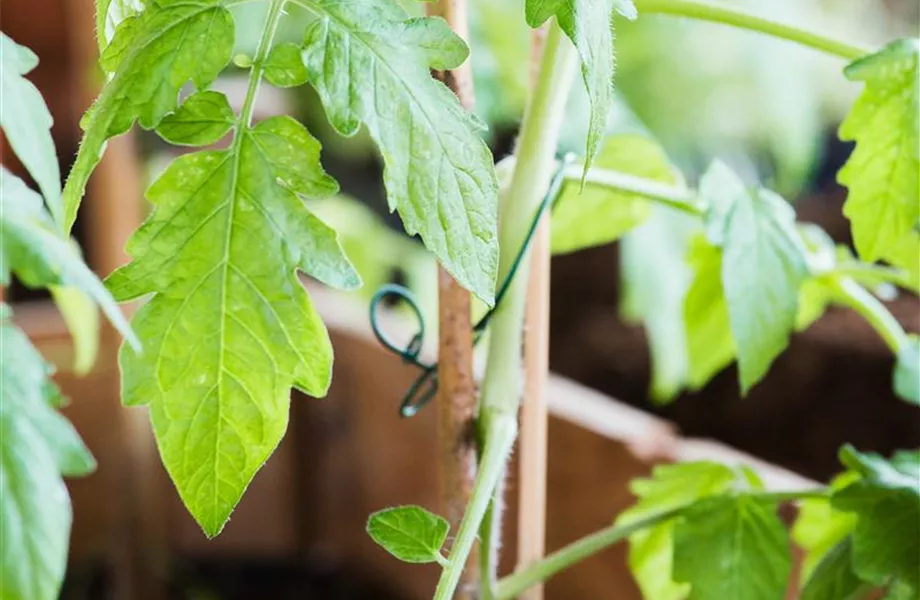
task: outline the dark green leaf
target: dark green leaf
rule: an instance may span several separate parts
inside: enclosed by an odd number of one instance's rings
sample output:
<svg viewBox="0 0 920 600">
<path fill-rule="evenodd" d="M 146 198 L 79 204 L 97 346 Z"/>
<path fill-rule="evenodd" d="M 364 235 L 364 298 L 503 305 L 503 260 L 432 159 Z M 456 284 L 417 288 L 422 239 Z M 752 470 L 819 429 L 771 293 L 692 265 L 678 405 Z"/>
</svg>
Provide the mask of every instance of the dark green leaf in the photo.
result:
<svg viewBox="0 0 920 600">
<path fill-rule="evenodd" d="M 562 254 L 612 242 L 648 218 L 652 210 L 651 203 L 645 198 L 634 194 L 624 193 L 588 182 L 583 189 L 576 182 L 565 185 L 555 204 L 552 215 L 552 253 Z M 679 177 L 660 146 L 646 137 L 638 135 L 621 135 L 607 138 L 604 142 L 595 164 L 599 167 L 663 183 L 678 184 Z"/>
<path fill-rule="evenodd" d="M 792 536 L 797 545 L 805 551 L 802 567 L 802 578 L 808 578 L 828 552 L 851 534 L 856 522 L 856 515 L 835 509 L 831 504 L 829 496 L 825 498 L 808 498 L 801 502 L 792 532 Z M 859 474 L 848 470 L 834 479 L 829 486 L 832 491 L 839 490 L 859 479 Z"/>
<path fill-rule="evenodd" d="M 22 332 L 0 317 L 0 346 L 3 350 L 3 359 L 0 364 L 0 454 L 0 596 L 5 600 L 57 600 L 67 562 L 71 516 L 69 497 L 61 475 L 83 475 L 92 471 L 96 464 L 70 423 L 53 408 L 60 396 L 49 378 L 50 369 Z"/>
<path fill-rule="evenodd" d="M 846 537 L 827 552 L 816 566 L 809 577 L 800 595 L 800 600 L 858 600 L 864 596 L 866 585 L 857 578 L 852 569 L 852 541 L 850 537 Z"/>
<path fill-rule="evenodd" d="M 126 404 L 149 404 L 155 433 L 164 463 L 186 505 L 209 536 L 217 535 L 254 475 L 278 444 L 286 429 L 292 385 L 315 397 L 325 395 L 331 376 L 332 350 L 326 329 L 297 277 L 297 269 L 337 288 L 353 288 L 361 283 L 340 249 L 335 232 L 307 210 L 299 196 L 320 197 L 331 195 L 338 187 L 319 165 L 320 146 L 299 123 L 287 117 L 275 117 L 239 134 L 231 150 L 192 153 L 178 158 L 148 190 L 147 197 L 158 208 L 129 241 L 128 250 L 135 260 L 112 274 L 106 282 L 120 301 L 154 293 L 152 299 L 137 312 L 132 322 L 145 344 L 143 355 L 123 346 L 121 355 L 123 399 Z"/>
<path fill-rule="evenodd" d="M 302 48 L 295 43 L 287 42 L 278 45 L 272 49 L 264 65 L 264 78 L 274 86 L 284 88 L 301 86 L 307 82 L 309 76 L 302 58 Z"/>
<path fill-rule="evenodd" d="M 776 513 L 776 504 L 746 496 L 712 498 L 700 501 L 687 510 L 675 526 L 674 539 L 673 578 L 679 582 L 691 584 L 690 600 L 780 600 L 784 598 L 791 569 L 790 549 L 786 529 Z"/>
<path fill-rule="evenodd" d="M 36 181 L 55 220 L 60 221 L 62 212 L 60 174 L 57 157 L 50 131 L 52 118 L 38 89 L 24 76 L 37 66 L 39 60 L 28 48 L 18 45 L 5 34 L 0 33 L 0 97 L 4 98 L 0 106 L 0 124 L 13 151 Z"/>
<path fill-rule="evenodd" d="M 920 405 L 920 337 L 910 334 L 908 343 L 904 346 L 898 354 L 893 379 L 894 389 L 898 396 L 911 403 Z"/>
<path fill-rule="evenodd" d="M 317 89 L 333 127 L 346 136 L 357 132 L 362 121 L 381 149 L 386 166 L 384 177 L 391 209 L 397 209 L 410 236 L 417 233 L 461 284 L 491 305 L 493 298 L 498 259 L 497 228 L 497 183 L 490 151 L 476 133 L 482 124 L 462 108 L 453 93 L 430 76 L 429 69 L 449 69 L 462 63 L 469 56 L 467 47 L 441 19 L 423 18 L 410 19 L 394 0 L 343 3 L 336 0 L 294 0 L 318 18 L 307 30 L 303 58 L 313 86 Z"/>
<path fill-rule="evenodd" d="M 850 80 L 865 82 L 865 87 L 838 131 L 842 140 L 856 140 L 856 149 L 838 175 L 839 181 L 850 189 L 843 213 L 851 220 L 855 245 L 863 260 L 888 259 L 903 252 L 901 246 L 906 238 L 916 237 L 916 229 L 920 220 L 920 73 L 918 67 L 920 39 L 906 38 L 892 42 L 876 53 L 857 60 L 846 67 L 845 74 Z"/>
<path fill-rule="evenodd" d="M 103 62 L 118 63 L 114 75 L 106 84 L 97 100 L 84 117 L 85 136 L 64 189 L 64 222 L 68 231 L 72 225 L 90 174 L 101 159 L 106 140 L 127 131 L 136 120 L 146 129 L 155 128 L 165 116 L 176 109 L 179 89 L 190 79 L 199 90 L 205 89 L 229 62 L 234 40 L 234 26 L 231 14 L 218 0 L 163 0 L 154 3 L 132 20 L 132 27 L 121 26 L 105 55 L 118 54 L 118 60 L 103 58 Z"/>
<path fill-rule="evenodd" d="M 215 91 L 208 90 L 196 93 L 188 97 L 176 111 L 166 116 L 156 128 L 157 133 L 165 140 L 173 144 L 192 146 L 205 146 L 215 143 L 228 133 L 235 123 L 235 115 L 225 95 Z"/>
<path fill-rule="evenodd" d="M 606 129 L 609 113 L 614 101 L 614 16 L 616 13 L 633 20 L 636 16 L 636 8 L 631 0 L 525 0 L 525 16 L 528 24 L 534 28 L 539 27 L 551 17 L 555 17 L 560 28 L 573 43 L 579 54 L 583 79 L 591 104 L 591 112 L 587 143 L 585 171 L 589 169 L 597 152 Z"/>
<path fill-rule="evenodd" d="M 367 532 L 375 542 L 401 561 L 412 563 L 422 563 L 441 562 L 445 561 L 440 552 L 449 531 L 449 524 L 445 519 L 418 506 L 403 506 L 383 510 L 372 514 L 368 519 Z"/>
</svg>

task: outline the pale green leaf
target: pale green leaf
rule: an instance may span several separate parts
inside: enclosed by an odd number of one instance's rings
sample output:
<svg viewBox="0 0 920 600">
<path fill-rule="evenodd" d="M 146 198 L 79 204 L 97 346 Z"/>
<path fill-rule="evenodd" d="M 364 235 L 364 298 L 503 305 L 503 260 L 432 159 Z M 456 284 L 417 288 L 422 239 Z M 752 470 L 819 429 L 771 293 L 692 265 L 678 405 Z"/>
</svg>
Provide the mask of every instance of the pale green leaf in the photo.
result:
<svg viewBox="0 0 920 600">
<path fill-rule="evenodd" d="M 920 479 L 916 467 L 920 457 L 903 455 L 896 460 L 889 462 L 876 455 L 859 453 L 848 446 L 841 450 L 841 459 L 848 467 L 861 475 L 860 479 L 834 493 L 832 503 L 835 508 L 856 514 L 858 518 L 852 536 L 852 563 L 854 571 L 860 579 L 880 586 L 894 583 L 897 587 L 911 591 L 906 597 L 916 597 L 920 592 L 920 533 Z"/>
<path fill-rule="evenodd" d="M 627 524 L 665 511 L 690 505 L 698 500 L 725 492 L 738 485 L 737 474 L 727 466 L 711 462 L 694 462 L 654 467 L 653 478 L 633 480 L 631 490 L 638 498 L 636 505 L 620 515 L 616 524 Z M 682 600 L 689 592 L 689 585 L 674 582 L 671 576 L 674 521 L 666 521 L 651 528 L 640 530 L 629 537 L 629 566 L 645 598 L 651 600 Z"/>
<path fill-rule="evenodd" d="M 166 116 L 156 128 L 156 132 L 165 140 L 175 145 L 206 146 L 218 141 L 231 130 L 235 122 L 235 115 L 226 96 L 219 92 L 208 90 L 190 95 L 176 111 Z"/>
<path fill-rule="evenodd" d="M 648 218 L 652 210 L 651 203 L 645 198 L 634 194 L 624 193 L 588 182 L 583 189 L 579 184 L 571 182 L 564 186 L 554 206 L 552 216 L 552 252 L 558 255 L 612 242 Z M 677 184 L 679 178 L 660 146 L 646 137 L 638 135 L 621 135 L 609 137 L 605 140 L 595 162 L 597 167 L 614 170 L 618 172 L 668 184 Z"/>
<path fill-rule="evenodd" d="M 65 322 L 73 340 L 74 363 L 73 368 L 74 374 L 83 375 L 89 372 L 95 363 L 98 354 L 100 330 L 99 313 L 95 304 L 87 294 L 78 288 L 70 286 L 59 286 L 53 285 L 48 288 Z"/>
<path fill-rule="evenodd" d="M 852 569 L 852 541 L 850 537 L 846 537 L 829 550 L 815 567 L 802 590 L 799 600 L 859 600 L 865 596 L 866 585 L 857 578 Z"/>
<path fill-rule="evenodd" d="M 0 125 L 12 149 L 38 185 L 55 220 L 60 221 L 62 215 L 61 200 L 61 179 L 58 161 L 51 134 L 52 118 L 38 89 L 25 77 L 38 63 L 37 57 L 27 48 L 17 44 L 5 34 L 0 33 L 0 98 L 4 99 L 0 105 Z"/>
<path fill-rule="evenodd" d="M 57 600 L 67 563 L 71 517 L 70 501 L 61 475 L 83 475 L 92 471 L 96 464 L 70 423 L 53 408 L 59 396 L 49 377 L 50 369 L 22 332 L 3 318 L 0 322 L 0 346 L 3 356 L 0 366 L 0 457 L 0 590 L 3 600 Z"/>
<path fill-rule="evenodd" d="M 298 270 L 336 287 L 350 289 L 361 283 L 340 249 L 335 232 L 308 211 L 299 195 L 319 198 L 334 194 L 338 187 L 319 165 L 320 145 L 300 124 L 288 117 L 275 117 L 239 134 L 231 150 L 191 153 L 178 158 L 148 190 L 147 196 L 157 209 L 127 244 L 134 261 L 112 273 L 106 282 L 116 297 L 122 301 L 153 293 L 153 298 L 136 313 L 133 323 L 145 345 L 143 355 L 122 347 L 122 394 L 125 404 L 148 404 L 162 459 L 186 506 L 209 536 L 218 534 L 254 475 L 278 444 L 286 429 L 292 385 L 315 397 L 325 395 L 331 377 L 332 349 L 326 329 L 296 275 Z"/>
<path fill-rule="evenodd" d="M 98 98 L 83 119 L 85 135 L 64 189 L 64 222 L 68 231 L 72 226 L 90 174 L 101 159 L 106 140 L 127 131 L 136 120 L 146 129 L 155 128 L 165 116 L 176 109 L 180 88 L 190 79 L 200 91 L 207 87 L 230 60 L 234 39 L 234 26 L 231 14 L 218 0 L 159 0 L 133 19 L 131 28 L 122 27 L 105 54 L 117 52 L 119 57 L 114 75 L 106 84 Z"/>
<path fill-rule="evenodd" d="M 843 211 L 851 222 L 855 246 L 863 259 L 869 261 L 888 258 L 899 253 L 904 238 L 915 234 L 920 218 L 920 72 L 917 67 L 920 56 L 920 39 L 905 38 L 892 42 L 876 53 L 857 60 L 846 67 L 845 74 L 850 80 L 864 82 L 864 89 L 838 131 L 842 140 L 856 140 L 855 150 L 838 175 L 838 180 L 850 189 Z"/>
<path fill-rule="evenodd" d="M 0 166 L 0 285 L 9 285 L 12 272 L 26 285 L 32 287 L 47 287 L 53 285 L 76 287 L 96 302 L 116 328 L 132 343 L 138 343 L 118 306 L 95 275 L 84 263 L 76 245 L 64 238 L 54 225 L 44 208 L 40 197 L 15 176 Z"/>
<path fill-rule="evenodd" d="M 555 17 L 559 26 L 574 45 L 580 57 L 582 75 L 591 105 L 591 112 L 587 140 L 585 171 L 589 169 L 597 152 L 606 129 L 609 113 L 614 103 L 614 15 L 618 13 L 626 18 L 635 19 L 637 10 L 631 0 L 525 0 L 525 19 L 532 28 L 538 28 L 551 17 Z"/>
<path fill-rule="evenodd" d="M 264 64 L 263 71 L 265 79 L 274 86 L 284 88 L 301 86 L 307 82 L 309 76 L 303 61 L 301 46 L 291 42 L 287 42 L 274 46 Z"/>
<path fill-rule="evenodd" d="M 920 405 L 920 338 L 916 335 L 910 335 L 908 343 L 902 348 L 898 354 L 893 378 L 894 390 L 900 398 L 911 403 Z"/>
<path fill-rule="evenodd" d="M 700 197 L 712 207 L 706 217 L 710 240 L 723 246 L 722 281 L 738 362 L 742 394 L 763 378 L 773 361 L 788 345 L 790 336 L 796 325 L 799 289 L 808 274 L 804 247 L 795 227 L 795 214 L 790 205 L 773 192 L 764 189 L 748 190 L 727 168 L 716 163 L 700 181 Z"/>
<path fill-rule="evenodd" d="M 700 390 L 714 376 L 731 363 L 735 356 L 735 343 L 732 337 L 728 309 L 722 282 L 722 254 L 718 248 L 709 244 L 703 235 L 699 235 L 691 241 L 688 260 L 693 276 L 684 301 L 683 317 L 685 322 L 688 361 L 687 384 L 690 390 Z"/>
<path fill-rule="evenodd" d="M 800 504 L 795 523 L 792 529 L 792 537 L 796 544 L 805 551 L 802 567 L 802 578 L 807 579 L 829 551 L 849 536 L 857 522 L 854 515 L 834 508 L 828 498 L 806 498 Z M 829 486 L 831 490 L 839 490 L 857 480 L 860 476 L 853 472 L 846 472 L 833 479 Z"/>
<path fill-rule="evenodd" d="M 691 587 L 689 600 L 782 600 L 785 596 L 791 565 L 790 549 L 786 529 L 776 513 L 777 504 L 742 495 L 712 498 L 700 501 L 684 512 L 675 526 L 674 536 L 673 576 L 676 581 L 689 583 Z"/>
<path fill-rule="evenodd" d="M 441 562 L 445 561 L 440 552 L 449 531 L 449 524 L 445 519 L 418 506 L 403 506 L 378 511 L 368 518 L 367 532 L 375 542 L 401 561 L 412 563 L 422 563 Z"/>
<path fill-rule="evenodd" d="M 125 21 L 138 14 L 144 10 L 147 0 L 96 0 L 96 35 L 100 54 L 104 53 L 115 35 L 116 29 Z"/>
<path fill-rule="evenodd" d="M 317 17 L 306 32 L 303 59 L 312 83 L 322 100 L 330 123 L 344 135 L 356 134 L 362 121 L 380 148 L 385 164 L 384 178 L 391 210 L 398 210 L 408 234 L 418 234 L 446 268 L 464 286 L 491 305 L 493 298 L 498 258 L 497 236 L 497 183 L 490 151 L 476 133 L 482 124 L 462 108 L 453 93 L 430 76 L 429 69 L 450 69 L 467 59 L 468 49 L 461 39 L 451 32 L 444 20 L 428 18 L 410 19 L 394 0 L 346 3 L 330 0 L 294 0 Z"/>
</svg>

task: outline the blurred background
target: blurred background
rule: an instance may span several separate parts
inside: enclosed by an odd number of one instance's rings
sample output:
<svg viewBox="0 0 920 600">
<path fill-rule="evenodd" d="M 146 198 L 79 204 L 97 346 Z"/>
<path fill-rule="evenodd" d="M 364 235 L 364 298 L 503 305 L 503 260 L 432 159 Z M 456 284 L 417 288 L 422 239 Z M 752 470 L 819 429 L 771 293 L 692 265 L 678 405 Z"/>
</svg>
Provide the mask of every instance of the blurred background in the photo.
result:
<svg viewBox="0 0 920 600">
<path fill-rule="evenodd" d="M 320 402 L 296 397 L 288 436 L 256 480 L 222 537 L 208 542 L 182 508 L 157 458 L 144 411 L 119 406 L 115 336 L 106 332 L 94 371 L 79 379 L 68 372 L 73 355 L 65 325 L 45 296 L 16 285 L 6 291 L 19 321 L 46 356 L 60 367 L 58 378 L 71 401 L 67 411 L 100 463 L 96 475 L 71 483 L 75 512 L 70 571 L 63 598 L 153 598 L 223 599 L 274 598 L 424 598 L 436 571 L 398 564 L 364 538 L 366 514 L 388 505 L 414 502 L 437 508 L 433 418 L 425 413 L 409 421 L 399 420 L 396 405 L 416 373 L 379 349 L 368 333 L 366 303 L 384 282 L 401 282 L 415 291 L 430 322 L 436 313 L 435 264 L 417 241 L 402 235 L 397 217 L 387 214 L 379 156 L 364 132 L 345 140 L 334 133 L 309 87 L 283 91 L 265 86 L 259 97 L 258 117 L 287 113 L 300 118 L 323 143 L 325 168 L 341 183 L 342 196 L 310 206 L 343 234 L 345 250 L 363 276 L 366 287 L 345 299 L 317 289 L 314 296 L 332 331 L 337 360 L 331 397 Z M 604 525 L 632 501 L 625 484 L 657 462 L 692 456 L 759 461 L 778 481 L 824 480 L 837 470 L 836 449 L 844 442 L 881 453 L 920 445 L 920 411 L 895 399 L 890 388 L 892 357 L 873 331 L 855 314 L 833 309 L 808 330 L 794 336 L 791 347 L 747 398 L 739 398 L 735 368 L 729 367 L 698 393 L 681 393 L 662 371 L 653 378 L 647 333 L 633 321 L 623 300 L 642 267 L 638 239 L 555 258 L 552 265 L 551 369 L 559 376 L 550 390 L 557 414 L 550 423 L 548 546 L 552 549 Z M 794 201 L 800 219 L 820 224 L 837 242 L 849 244 L 849 227 L 840 210 L 846 195 L 834 179 L 851 148 L 836 138 L 836 128 L 860 88 L 841 77 L 841 60 L 786 43 L 716 25 L 653 16 L 616 23 L 618 104 L 609 126 L 611 132 L 639 131 L 656 138 L 691 181 L 715 156 Z M 53 131 L 63 173 L 68 171 L 80 139 L 79 119 L 99 86 L 92 0 L 1 0 L 2 31 L 34 50 L 42 62 L 30 77 L 41 90 L 55 119 Z M 92 267 L 103 276 L 125 261 L 122 244 L 148 211 L 141 192 L 178 152 L 147 131 L 114 140 L 92 184 L 75 232 Z M 497 160 L 510 153 L 527 94 L 529 39 L 520 0 L 471 0 L 471 41 L 478 113 L 489 125 L 488 138 Z M 902 35 L 917 35 L 920 6 L 913 0 L 738 0 L 754 12 L 872 46 Z M 552 581 L 549 598 L 638 598 L 619 547 Z M 588 102 L 579 83 L 571 92 L 562 150 L 583 151 Z M 252 3 L 236 6 L 238 53 L 252 53 L 266 7 Z M 909 331 L 920 330 L 920 306 L 914 296 L 892 297 L 887 305 Z M 243 74 L 230 68 L 217 84 L 238 106 L 244 90 Z M 291 11 L 278 41 L 298 41 L 305 26 L 304 15 Z M 586 413 L 617 424 L 594 432 L 577 424 Z M 4 147 L 4 165 L 27 177 Z M 413 334 L 395 308 L 395 326 Z M 503 564 L 513 566 L 513 541 Z M 406 1 L 407 10 L 418 12 L 420 4 Z"/>
</svg>

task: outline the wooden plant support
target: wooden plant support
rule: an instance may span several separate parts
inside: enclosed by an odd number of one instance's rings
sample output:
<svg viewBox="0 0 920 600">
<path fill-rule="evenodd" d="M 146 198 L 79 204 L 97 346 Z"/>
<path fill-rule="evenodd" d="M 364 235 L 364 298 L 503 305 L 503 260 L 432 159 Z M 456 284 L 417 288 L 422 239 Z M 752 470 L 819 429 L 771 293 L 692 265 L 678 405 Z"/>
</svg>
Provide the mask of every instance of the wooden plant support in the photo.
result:
<svg viewBox="0 0 920 600">
<path fill-rule="evenodd" d="M 477 463 L 475 428 L 476 391 L 473 373 L 473 342 L 471 326 L 471 297 L 440 264 L 438 270 L 439 316 L 439 356 L 437 411 L 437 429 L 442 513 L 449 522 L 453 531 L 457 531 L 472 493 Z M 440 0 L 425 5 L 427 14 L 444 18 L 455 33 L 465 40 L 469 39 L 467 0 Z M 470 59 L 454 70 L 433 73 L 454 92 L 465 109 L 473 110 L 475 102 Z M 458 599 L 472 600 L 478 596 L 479 575 L 476 549 L 470 555 L 456 595 Z"/>
<path fill-rule="evenodd" d="M 547 441 L 548 415 L 546 393 L 549 365 L 549 338 L 550 230 L 550 214 L 544 213 L 531 241 L 530 272 L 524 328 L 524 361 L 525 379 L 520 418 L 518 473 L 518 526 L 517 555 L 518 569 L 523 568 L 542 558 L 545 552 Z M 542 52 L 545 29 L 535 29 L 532 35 L 531 62 L 533 69 L 531 80 L 535 77 Z M 543 585 L 537 585 L 521 595 L 521 600 L 543 600 Z"/>
</svg>

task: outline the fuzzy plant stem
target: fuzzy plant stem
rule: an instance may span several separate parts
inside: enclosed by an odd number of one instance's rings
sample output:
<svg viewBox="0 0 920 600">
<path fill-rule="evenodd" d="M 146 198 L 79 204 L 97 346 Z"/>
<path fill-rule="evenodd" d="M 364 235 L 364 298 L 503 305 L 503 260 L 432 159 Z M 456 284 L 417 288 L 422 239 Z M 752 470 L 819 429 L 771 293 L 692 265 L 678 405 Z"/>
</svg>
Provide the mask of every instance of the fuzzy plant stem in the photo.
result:
<svg viewBox="0 0 920 600">
<path fill-rule="evenodd" d="M 480 436 L 483 446 L 477 478 L 472 497 L 451 550 L 448 566 L 444 569 L 434 596 L 434 600 L 448 600 L 452 598 L 471 549 L 495 491 L 503 477 L 517 432 L 517 416 L 521 391 L 521 359 L 522 331 L 528 275 L 526 267 L 529 257 L 525 258 L 492 321 L 487 368 L 483 383 L 479 417 Z M 534 215 L 546 192 L 554 169 L 556 147 L 576 66 L 575 50 L 554 21 L 547 36 L 538 78 L 525 114 L 517 147 L 515 169 L 500 215 L 500 257 L 498 281 L 503 281 L 513 264 L 519 249 L 524 242 Z M 491 554 L 492 539 L 482 539 L 482 553 Z M 501 511 L 493 506 L 493 519 L 498 520 Z M 494 571 L 494 559 L 488 562 Z"/>
<path fill-rule="evenodd" d="M 698 20 L 718 23 L 765 34 L 773 37 L 787 40 L 851 61 L 870 53 L 871 49 L 837 40 L 796 27 L 753 15 L 728 5 L 711 3 L 699 0 L 635 0 L 635 4 L 640 14 L 666 14 Z"/>
</svg>

